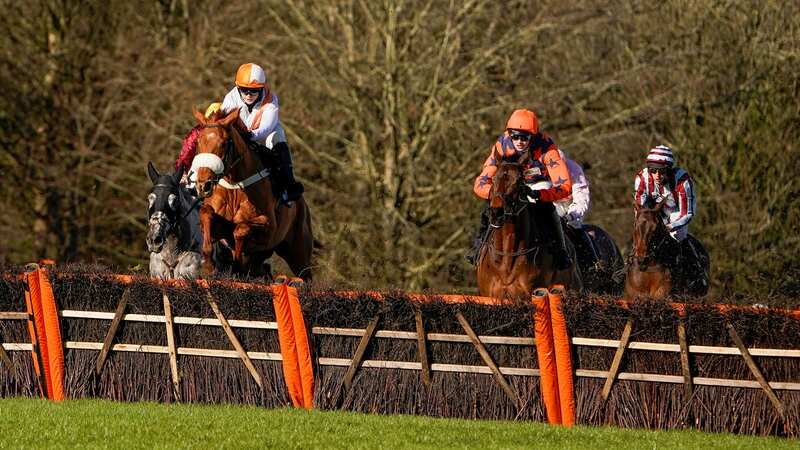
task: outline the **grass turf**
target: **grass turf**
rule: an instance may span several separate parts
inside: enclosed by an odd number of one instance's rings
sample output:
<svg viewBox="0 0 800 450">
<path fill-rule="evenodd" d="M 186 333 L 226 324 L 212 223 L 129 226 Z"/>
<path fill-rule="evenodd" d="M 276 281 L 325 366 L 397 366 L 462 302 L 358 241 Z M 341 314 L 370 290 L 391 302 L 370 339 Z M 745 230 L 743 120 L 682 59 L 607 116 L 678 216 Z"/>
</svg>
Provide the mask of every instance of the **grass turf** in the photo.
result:
<svg viewBox="0 0 800 450">
<path fill-rule="evenodd" d="M 667 431 L 659 432 L 597 427 L 577 427 L 569 429 L 530 422 L 474 421 L 405 416 L 383 416 L 341 412 L 328 412 L 229 406 L 191 405 L 169 405 L 149 403 L 122 403 L 99 400 L 66 401 L 61 403 L 17 398 L 0 400 L 0 448 L 39 448 L 48 447 L 71 448 L 111 447 L 118 448 L 188 447 L 263 448 L 497 448 L 613 448 L 617 449 L 630 448 L 798 448 L 798 440 L 702 433 L 693 431 Z"/>
</svg>

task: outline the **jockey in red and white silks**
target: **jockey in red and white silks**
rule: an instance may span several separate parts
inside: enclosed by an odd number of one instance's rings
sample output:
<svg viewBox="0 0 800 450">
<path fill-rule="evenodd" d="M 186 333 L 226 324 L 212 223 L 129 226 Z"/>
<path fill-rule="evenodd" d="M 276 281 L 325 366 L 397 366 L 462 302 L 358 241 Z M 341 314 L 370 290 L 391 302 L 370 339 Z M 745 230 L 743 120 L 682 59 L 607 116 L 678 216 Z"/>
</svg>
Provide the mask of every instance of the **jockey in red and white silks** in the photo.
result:
<svg viewBox="0 0 800 450">
<path fill-rule="evenodd" d="M 566 163 L 571 180 L 571 195 L 563 199 L 554 202 L 558 215 L 564 219 L 572 228 L 581 228 L 584 216 L 588 213 L 591 205 L 591 198 L 588 180 L 585 175 L 581 166 L 573 160 L 569 159 L 560 149 L 559 151 L 562 160 Z"/>
<path fill-rule="evenodd" d="M 675 159 L 672 150 L 666 146 L 660 145 L 651 149 L 647 156 L 646 166 L 636 175 L 635 182 L 634 200 L 638 204 L 644 206 L 651 197 L 657 202 L 665 202 L 662 211 L 662 220 L 673 239 L 681 243 L 688 235 L 688 226 L 694 216 L 695 206 L 695 198 L 692 178 L 686 170 L 674 166 Z"/>
</svg>

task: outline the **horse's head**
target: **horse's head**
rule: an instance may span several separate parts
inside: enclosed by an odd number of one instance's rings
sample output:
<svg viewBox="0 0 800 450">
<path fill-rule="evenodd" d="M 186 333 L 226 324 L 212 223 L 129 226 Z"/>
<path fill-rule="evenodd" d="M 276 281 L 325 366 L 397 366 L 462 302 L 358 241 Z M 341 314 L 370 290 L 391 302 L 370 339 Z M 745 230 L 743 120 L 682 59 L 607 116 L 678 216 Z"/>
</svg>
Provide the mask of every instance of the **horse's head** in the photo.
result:
<svg viewBox="0 0 800 450">
<path fill-rule="evenodd" d="M 663 226 L 661 222 L 661 212 L 664 206 L 664 202 L 660 202 L 653 206 L 650 204 L 643 206 L 637 202 L 633 204 L 635 213 L 633 235 L 633 258 L 636 263 L 640 265 L 644 264 L 646 259 L 652 256 L 651 251 L 655 249 L 658 232 Z"/>
<path fill-rule="evenodd" d="M 170 175 L 159 173 L 150 161 L 148 167 L 148 174 L 153 186 L 148 196 L 148 231 L 146 240 L 149 251 L 155 253 L 160 252 L 170 231 L 176 224 L 181 213 L 181 205 L 179 189 L 179 183 L 183 173 L 182 169 Z"/>
<path fill-rule="evenodd" d="M 195 109 L 194 114 L 202 128 L 198 139 L 197 152 L 192 163 L 192 168 L 199 197 L 206 198 L 211 194 L 216 183 L 230 171 L 242 158 L 242 153 L 238 150 L 245 146 L 244 141 L 238 132 L 244 131 L 244 126 L 239 120 L 239 110 L 237 109 L 224 116 L 217 112 L 207 118 Z"/>
<path fill-rule="evenodd" d="M 489 202 L 489 216 L 493 224 L 498 225 L 502 223 L 506 218 L 517 216 L 524 207 L 524 203 L 520 197 L 520 192 L 523 181 L 523 171 L 527 163 L 527 154 L 524 159 L 518 162 L 501 162 L 492 180 L 492 187 L 490 191 Z"/>
</svg>

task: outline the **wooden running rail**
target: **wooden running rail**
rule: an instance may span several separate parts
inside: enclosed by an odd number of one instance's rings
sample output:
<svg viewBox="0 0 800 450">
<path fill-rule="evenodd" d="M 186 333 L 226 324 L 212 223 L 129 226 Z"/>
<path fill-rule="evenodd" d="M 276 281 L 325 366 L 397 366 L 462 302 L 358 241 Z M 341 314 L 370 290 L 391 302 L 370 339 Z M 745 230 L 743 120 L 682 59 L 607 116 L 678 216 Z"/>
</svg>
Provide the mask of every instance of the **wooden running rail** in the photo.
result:
<svg viewBox="0 0 800 450">
<path fill-rule="evenodd" d="M 424 328 L 424 324 L 421 310 L 417 305 L 414 309 L 415 313 L 415 320 L 417 339 L 418 352 L 421 366 L 423 384 L 427 387 L 429 387 L 431 382 L 430 363 L 428 358 L 426 334 Z"/>
<path fill-rule="evenodd" d="M 730 336 L 739 349 L 748 367 L 762 388 L 781 416 L 783 418 L 785 418 L 785 408 L 777 397 L 764 376 L 758 367 L 733 326 L 728 320 L 725 324 Z"/>
<path fill-rule="evenodd" d="M 163 304 L 168 346 L 167 347 L 168 351 L 171 375 L 173 387 L 173 392 L 176 400 L 180 401 L 181 397 L 180 384 L 180 378 L 177 365 L 177 356 L 175 339 L 174 334 L 174 327 L 172 317 L 171 307 L 169 298 L 165 292 L 162 294 L 163 298 Z"/>
<path fill-rule="evenodd" d="M 232 345 L 258 386 L 263 390 L 263 385 L 261 377 L 231 327 L 219 308 L 213 296 L 210 291 L 206 291 L 207 300 L 210 306 L 220 323 Z"/>
<path fill-rule="evenodd" d="M 109 353 L 110 352 L 112 343 L 122 319 L 124 311 L 129 300 L 130 294 L 130 289 L 128 286 L 124 291 L 118 304 L 111 324 L 105 338 L 103 346 L 96 362 L 95 372 L 98 376 L 102 373 L 102 369 Z"/>
<path fill-rule="evenodd" d="M 633 323 L 633 319 L 631 316 L 626 322 L 619 343 L 619 345 L 615 354 L 602 391 L 602 396 L 603 400 L 607 400 L 610 394 L 610 391 L 619 370 L 624 352 L 628 344 L 632 329 Z"/>
<path fill-rule="evenodd" d="M 519 410 L 520 402 L 516 393 L 506 380 L 502 373 L 494 362 L 484 345 L 480 341 L 475 333 L 461 312 L 457 311 L 455 316 L 471 340 L 473 344 L 486 364 L 490 369 L 494 377 L 506 394 Z"/>
<path fill-rule="evenodd" d="M 381 318 L 382 313 L 379 312 L 370 322 L 367 327 L 352 358 L 351 363 L 343 378 L 343 383 L 347 390 L 350 390 L 352 386 L 352 382 L 360 364 L 361 364 L 369 344 L 371 340 L 374 336 L 379 322 Z"/>
</svg>

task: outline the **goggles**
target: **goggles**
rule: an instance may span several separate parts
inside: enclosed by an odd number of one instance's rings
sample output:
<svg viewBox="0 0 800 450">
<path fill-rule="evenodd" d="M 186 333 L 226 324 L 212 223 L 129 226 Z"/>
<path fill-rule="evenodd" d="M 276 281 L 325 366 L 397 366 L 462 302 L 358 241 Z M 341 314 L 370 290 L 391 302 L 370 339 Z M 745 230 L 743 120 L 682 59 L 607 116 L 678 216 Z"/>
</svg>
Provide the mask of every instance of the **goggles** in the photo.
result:
<svg viewBox="0 0 800 450">
<path fill-rule="evenodd" d="M 519 141 L 526 142 L 530 141 L 532 136 L 528 133 L 526 133 L 511 131 L 510 133 L 510 137 L 512 141 Z"/>
<path fill-rule="evenodd" d="M 253 88 L 239 87 L 239 92 L 243 95 L 257 95 L 261 92 L 262 88 Z"/>
<path fill-rule="evenodd" d="M 650 166 L 649 168 L 648 166 L 648 171 L 654 174 L 666 175 L 669 171 L 669 167 L 663 166 Z"/>
</svg>

